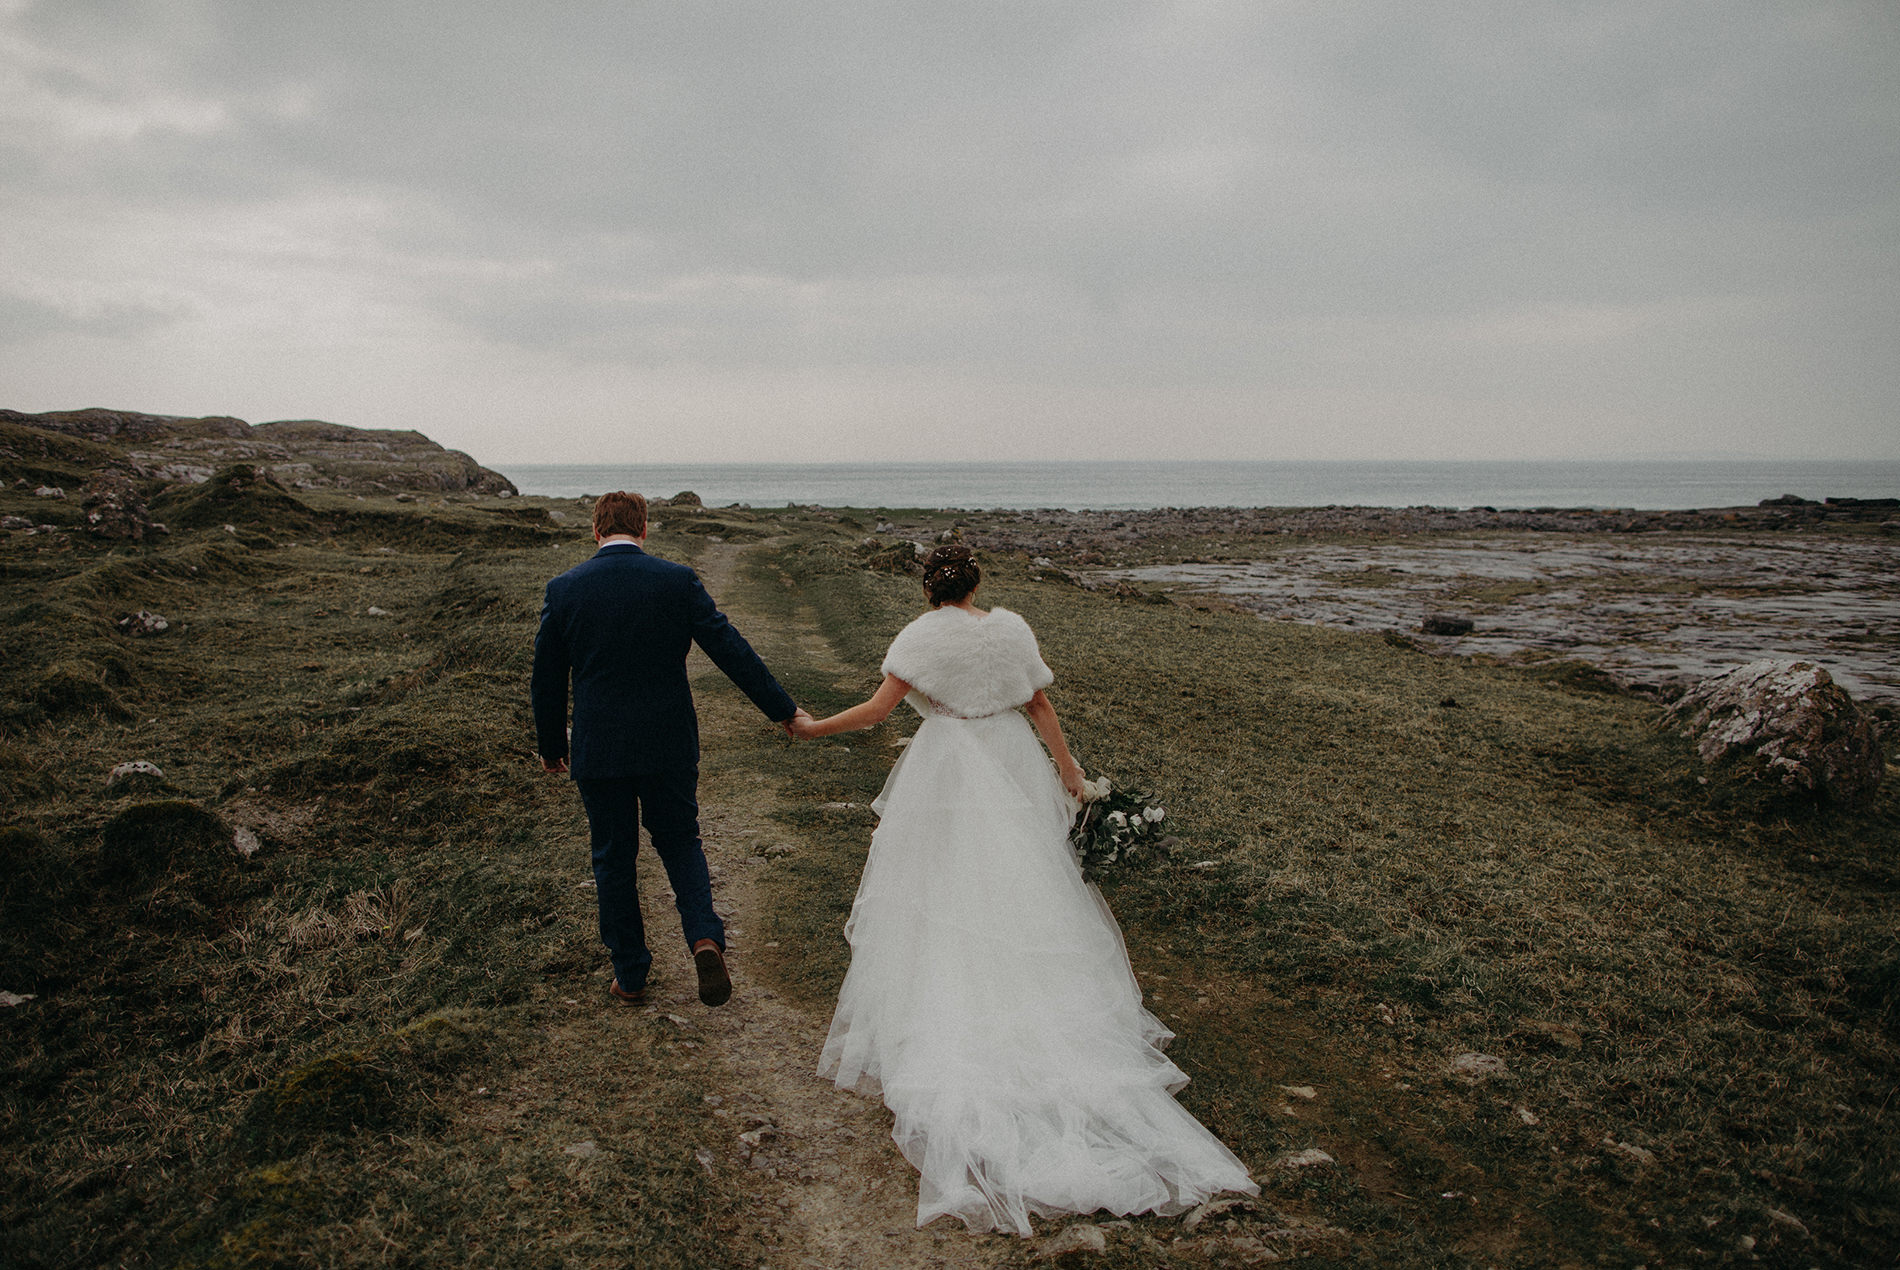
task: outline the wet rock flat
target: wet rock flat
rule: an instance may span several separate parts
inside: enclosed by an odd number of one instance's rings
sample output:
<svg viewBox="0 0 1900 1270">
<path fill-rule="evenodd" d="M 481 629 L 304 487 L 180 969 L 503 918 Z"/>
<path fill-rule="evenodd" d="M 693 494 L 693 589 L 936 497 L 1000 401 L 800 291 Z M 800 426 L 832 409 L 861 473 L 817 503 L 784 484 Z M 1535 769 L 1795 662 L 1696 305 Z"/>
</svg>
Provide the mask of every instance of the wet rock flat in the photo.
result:
<svg viewBox="0 0 1900 1270">
<path fill-rule="evenodd" d="M 1385 540 L 1288 546 L 1252 560 L 1167 563 L 1102 572 L 1109 580 L 1216 593 L 1269 618 L 1365 629 L 1397 629 L 1433 649 L 1528 660 L 1556 656 L 1580 658 L 1663 692 L 1763 657 L 1804 658 L 1823 663 L 1846 689 L 1861 699 L 1900 703 L 1900 543 L 1888 538 L 1803 536 L 1764 541 L 1740 536 L 1669 535 L 1644 539 L 1538 534 L 1506 537 Z M 1458 613 L 1473 620 L 1468 635 L 1432 635 L 1419 629 L 1427 613 Z"/>
</svg>

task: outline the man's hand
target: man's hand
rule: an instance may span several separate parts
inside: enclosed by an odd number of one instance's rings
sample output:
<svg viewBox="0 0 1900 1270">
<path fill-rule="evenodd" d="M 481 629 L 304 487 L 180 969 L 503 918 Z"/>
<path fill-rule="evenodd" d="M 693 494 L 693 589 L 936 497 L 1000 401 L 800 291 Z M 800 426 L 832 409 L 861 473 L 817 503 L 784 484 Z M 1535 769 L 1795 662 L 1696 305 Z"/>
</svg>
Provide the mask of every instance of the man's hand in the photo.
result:
<svg viewBox="0 0 1900 1270">
<path fill-rule="evenodd" d="M 813 716 L 800 706 L 791 718 L 783 721 L 781 725 L 789 737 L 796 738 L 806 735 L 804 729 L 813 722 Z"/>
<path fill-rule="evenodd" d="M 552 774 L 562 774 L 568 772 L 568 765 L 565 758 L 557 759 L 550 759 L 543 757 L 541 761 L 545 772 Z"/>
</svg>

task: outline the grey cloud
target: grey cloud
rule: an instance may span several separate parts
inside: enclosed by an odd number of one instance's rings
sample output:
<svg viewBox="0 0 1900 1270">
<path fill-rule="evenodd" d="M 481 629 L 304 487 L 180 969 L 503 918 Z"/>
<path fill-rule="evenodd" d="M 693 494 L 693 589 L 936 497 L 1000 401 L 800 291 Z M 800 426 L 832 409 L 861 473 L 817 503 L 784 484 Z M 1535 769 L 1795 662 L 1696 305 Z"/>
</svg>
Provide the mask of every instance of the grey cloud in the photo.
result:
<svg viewBox="0 0 1900 1270">
<path fill-rule="evenodd" d="M 1511 393 L 1516 401 L 1582 391 L 1684 413 L 1746 397 L 1793 401 L 1896 320 L 1893 251 L 1900 223 L 1900 21 L 1886 5 L 1619 3 L 1572 9 L 1495 5 L 861 3 L 653 5 L 119 3 L 67 0 L 30 6 L 16 22 L 27 38 L 220 109 L 216 129 L 157 128 L 136 140 L 20 144 L 7 184 L 48 198 L 142 198 L 179 208 L 269 202 L 317 190 L 383 200 L 398 213 L 368 230 L 356 266 L 440 321 L 510 347 L 564 353 L 582 364 L 956 368 L 1026 381 L 1342 385 Z M 1827 388 L 1839 411 L 1860 420 L 1894 399 L 1889 377 L 1863 366 L 1854 384 Z"/>
</svg>

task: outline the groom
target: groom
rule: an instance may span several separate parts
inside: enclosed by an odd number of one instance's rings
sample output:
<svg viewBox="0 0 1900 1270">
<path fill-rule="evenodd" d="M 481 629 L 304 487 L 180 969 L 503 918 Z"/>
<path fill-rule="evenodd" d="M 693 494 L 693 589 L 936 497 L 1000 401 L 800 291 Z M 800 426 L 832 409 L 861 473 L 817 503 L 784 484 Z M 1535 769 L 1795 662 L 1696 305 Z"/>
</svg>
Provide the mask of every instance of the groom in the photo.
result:
<svg viewBox="0 0 1900 1270">
<path fill-rule="evenodd" d="M 594 507 L 595 556 L 549 582 L 534 648 L 531 695 L 539 753 L 547 773 L 570 772 L 589 819 L 601 934 L 614 966 L 611 995 L 628 1004 L 642 1005 L 652 957 L 645 940 L 634 869 L 642 820 L 675 894 L 686 942 L 694 958 L 701 1002 L 716 1007 L 731 997 L 723 924 L 713 909 L 709 874 L 699 835 L 696 787 L 699 752 L 696 715 L 685 666 L 689 645 L 695 642 L 767 717 L 789 728 L 799 710 L 750 646 L 715 605 L 691 568 L 646 555 L 647 507 L 641 495 L 617 491 L 601 496 Z M 569 751 L 568 686 L 573 685 L 572 755 Z"/>
</svg>

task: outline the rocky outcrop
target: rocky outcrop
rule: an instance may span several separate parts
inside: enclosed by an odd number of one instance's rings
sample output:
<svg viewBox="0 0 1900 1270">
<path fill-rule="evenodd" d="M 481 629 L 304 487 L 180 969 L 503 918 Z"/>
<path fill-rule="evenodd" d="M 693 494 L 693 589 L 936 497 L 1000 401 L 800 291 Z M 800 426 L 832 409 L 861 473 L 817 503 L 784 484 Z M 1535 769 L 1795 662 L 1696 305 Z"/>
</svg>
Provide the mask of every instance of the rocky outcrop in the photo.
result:
<svg viewBox="0 0 1900 1270">
<path fill-rule="evenodd" d="M 248 464 L 236 464 L 223 468 L 199 484 L 170 489 L 155 500 L 169 523 L 188 529 L 242 524 L 273 534 L 307 531 L 316 523 L 309 508 L 288 491 L 265 467 Z"/>
<path fill-rule="evenodd" d="M 292 489 L 339 489 L 363 492 L 419 491 L 509 495 L 519 492 L 506 477 L 482 466 L 464 452 L 448 450 L 416 431 L 364 429 L 311 420 L 281 421 L 254 425 L 226 416 L 194 418 L 97 409 L 30 414 L 0 409 L 0 423 L 49 432 L 107 451 L 133 477 L 182 484 L 200 484 L 218 470 L 239 463 L 265 468 L 273 477 Z"/>
<path fill-rule="evenodd" d="M 1695 741 L 1701 758 L 1711 764 L 1753 759 L 1760 764 L 1760 773 L 1792 791 L 1854 802 L 1872 795 L 1885 773 L 1878 725 L 1820 666 L 1807 661 L 1764 660 L 1748 663 L 1695 685 L 1669 709 L 1665 720 Z"/>
<path fill-rule="evenodd" d="M 142 541 L 149 533 L 165 533 L 165 526 L 152 521 L 145 502 L 131 479 L 119 472 L 107 470 L 94 473 L 82 492 L 82 504 L 88 532 L 97 537 Z"/>
</svg>

